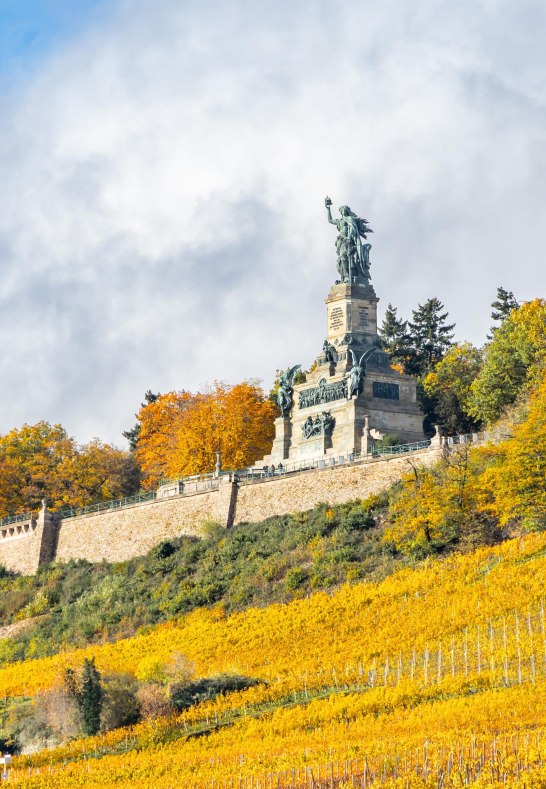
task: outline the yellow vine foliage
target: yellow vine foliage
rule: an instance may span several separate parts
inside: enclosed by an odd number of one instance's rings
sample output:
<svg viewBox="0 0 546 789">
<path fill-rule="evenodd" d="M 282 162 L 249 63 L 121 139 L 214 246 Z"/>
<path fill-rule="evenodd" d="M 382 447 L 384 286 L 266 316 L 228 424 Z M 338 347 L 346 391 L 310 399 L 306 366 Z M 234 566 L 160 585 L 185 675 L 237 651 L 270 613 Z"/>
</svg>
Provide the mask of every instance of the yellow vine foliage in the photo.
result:
<svg viewBox="0 0 546 789">
<path fill-rule="evenodd" d="M 546 572 L 546 533 L 536 533 L 498 545 L 399 572 L 379 583 L 365 583 L 262 609 L 252 609 L 226 617 L 220 609 L 196 611 L 175 622 L 155 628 L 134 638 L 6 667 L 0 670 L 0 694 L 32 694 L 54 686 L 67 666 L 78 666 L 85 656 L 94 656 L 101 672 L 126 671 L 137 674 L 182 652 L 201 676 L 233 671 L 263 680 L 262 684 L 192 707 L 177 717 L 147 722 L 16 760 L 11 780 L 29 787 L 180 786 L 225 789 L 232 786 L 311 786 L 317 775 L 343 777 L 362 781 L 363 769 L 385 777 L 382 786 L 437 786 L 442 774 L 442 786 L 472 785 L 491 786 L 491 769 L 503 786 L 541 786 L 544 774 L 542 737 L 546 737 L 546 639 L 543 580 Z M 192 737 L 193 727 L 209 726 L 208 736 Z"/>
<path fill-rule="evenodd" d="M 50 657 L 8 665 L 0 669 L 0 695 L 31 695 L 54 686 L 67 666 L 81 666 L 85 657 L 94 657 L 100 671 L 137 673 L 142 662 L 152 657 L 166 664 L 178 652 L 194 664 L 198 675 L 203 676 L 225 672 L 235 672 L 265 680 L 270 694 L 281 679 L 281 693 L 300 687 L 306 674 L 308 686 L 320 687 L 332 679 L 332 672 L 358 671 L 359 662 L 365 671 L 375 662 L 410 654 L 414 649 L 421 654 L 430 643 L 459 634 L 468 626 L 481 623 L 484 627 L 491 620 L 537 603 L 544 593 L 543 582 L 546 572 L 546 534 L 538 533 L 491 548 L 482 548 L 468 555 L 455 555 L 414 570 L 404 569 L 380 582 L 341 587 L 331 594 L 320 592 L 307 598 L 261 608 L 251 608 L 227 617 L 220 608 L 196 610 L 179 620 L 160 625 L 143 634 L 113 643 L 94 645 Z M 246 693 L 259 693 L 259 687 Z"/>
</svg>

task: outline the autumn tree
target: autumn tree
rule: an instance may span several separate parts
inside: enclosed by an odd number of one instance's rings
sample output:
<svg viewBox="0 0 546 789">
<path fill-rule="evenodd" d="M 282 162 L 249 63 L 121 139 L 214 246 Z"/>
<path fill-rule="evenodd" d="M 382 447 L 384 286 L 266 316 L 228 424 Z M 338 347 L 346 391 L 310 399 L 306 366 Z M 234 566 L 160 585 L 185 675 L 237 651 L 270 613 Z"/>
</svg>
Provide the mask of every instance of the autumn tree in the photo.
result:
<svg viewBox="0 0 546 789">
<path fill-rule="evenodd" d="M 51 425 L 46 422 L 40 422 L 35 425 L 25 425 L 0 437 L 0 517 L 8 515 L 38 510 L 44 497 L 53 510 L 65 506 L 80 506 L 114 498 L 120 498 L 134 492 L 135 465 L 129 454 L 96 439 L 81 447 L 67 433 L 61 425 Z"/>
<path fill-rule="evenodd" d="M 45 495 L 56 502 L 66 501 L 69 484 L 61 470 L 67 469 L 74 460 L 76 453 L 75 444 L 61 425 L 51 425 L 43 420 L 35 425 L 24 425 L 19 429 L 14 429 L 0 438 L 0 512 L 2 516 L 39 509 Z"/>
<path fill-rule="evenodd" d="M 486 480 L 494 500 L 494 512 L 503 526 L 516 519 L 531 528 L 545 528 L 546 521 L 546 374 L 529 399 L 527 419 L 513 427 L 513 435 L 499 445 L 497 461 L 489 470 Z"/>
<path fill-rule="evenodd" d="M 208 472 L 214 469 L 216 452 L 221 452 L 223 467 L 227 469 L 239 469 L 250 465 L 270 450 L 274 434 L 274 419 L 276 415 L 276 405 L 268 398 L 264 397 L 263 390 L 255 382 L 247 381 L 232 387 L 217 382 L 209 392 L 200 395 L 192 407 L 186 411 L 176 434 L 176 443 L 167 467 L 168 476 L 184 476 Z"/>
<path fill-rule="evenodd" d="M 542 299 L 535 299 L 510 312 L 501 325 L 494 333 L 493 339 L 486 348 L 483 366 L 471 387 L 472 393 L 469 409 L 474 417 L 488 423 L 493 422 L 501 416 L 504 410 L 540 382 L 546 362 L 546 301 Z"/>
<path fill-rule="evenodd" d="M 169 476 L 172 458 L 177 445 L 177 433 L 180 427 L 184 414 L 195 407 L 201 396 L 182 390 L 161 395 L 144 404 L 137 414 L 139 428 L 135 456 L 142 472 L 142 485 L 146 488 L 155 488 L 161 479 Z"/>
<path fill-rule="evenodd" d="M 471 394 L 471 386 L 481 369 L 483 355 L 481 351 L 468 342 L 452 346 L 446 354 L 424 378 L 422 382 L 423 388 L 430 401 L 430 405 L 435 421 L 439 422 L 449 435 L 473 432 L 480 428 L 481 422 L 477 417 L 472 415 L 470 410 Z"/>
<path fill-rule="evenodd" d="M 389 524 L 385 533 L 385 540 L 392 543 L 402 552 L 419 556 L 441 551 L 458 543 L 463 539 L 470 540 L 475 537 L 482 541 L 485 532 L 489 533 L 491 525 L 479 489 L 479 479 L 483 464 L 481 456 L 464 445 L 448 455 L 432 468 L 422 467 L 409 463 L 411 471 L 403 477 L 402 484 L 393 494 L 389 512 Z"/>
<path fill-rule="evenodd" d="M 95 439 L 79 448 L 72 456 L 59 465 L 59 473 L 67 489 L 66 493 L 58 503 L 67 503 L 73 506 L 83 506 L 90 503 L 122 498 L 134 494 L 138 489 L 138 473 L 132 453 L 127 453 Z"/>
</svg>

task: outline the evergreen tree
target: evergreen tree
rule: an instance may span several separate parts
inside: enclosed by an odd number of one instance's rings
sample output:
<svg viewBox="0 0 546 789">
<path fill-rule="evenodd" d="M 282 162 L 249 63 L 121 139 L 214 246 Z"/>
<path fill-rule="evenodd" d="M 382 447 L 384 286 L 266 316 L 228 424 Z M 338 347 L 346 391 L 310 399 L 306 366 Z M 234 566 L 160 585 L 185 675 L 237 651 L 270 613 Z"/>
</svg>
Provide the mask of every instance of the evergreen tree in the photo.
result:
<svg viewBox="0 0 546 789">
<path fill-rule="evenodd" d="M 413 320 L 409 322 L 411 350 L 411 355 L 406 366 L 408 372 L 421 376 L 429 372 L 442 359 L 446 352 L 452 345 L 454 324 L 447 324 L 448 311 L 442 312 L 444 305 L 436 298 L 431 298 L 422 305 L 419 304 L 417 310 L 412 311 Z"/>
<path fill-rule="evenodd" d="M 82 729 L 85 736 L 92 736 L 98 733 L 100 726 L 100 718 L 102 707 L 104 693 L 101 683 L 101 676 L 95 666 L 94 658 L 90 659 L 85 658 L 81 676 L 81 684 L 78 696 L 78 704 L 82 719 Z"/>
<path fill-rule="evenodd" d="M 496 326 L 492 326 L 490 330 L 491 334 L 487 336 L 490 340 L 497 329 L 498 329 L 513 310 L 518 308 L 518 303 L 515 298 L 513 293 L 504 289 L 502 286 L 497 288 L 497 299 L 491 304 L 492 310 L 491 316 L 494 321 L 500 325 Z"/>
<path fill-rule="evenodd" d="M 129 448 L 132 453 L 136 450 L 137 445 L 140 434 L 140 423 L 138 420 L 133 428 L 127 431 L 123 431 L 122 435 L 129 441 Z M 147 390 L 144 396 L 144 402 L 140 404 L 142 409 L 143 408 L 157 400 L 160 394 L 154 394 L 151 390 Z"/>
<path fill-rule="evenodd" d="M 65 687 L 68 694 L 75 702 L 80 716 L 82 733 L 86 736 L 93 736 L 98 733 L 100 726 L 100 720 L 104 696 L 101 680 L 101 676 L 95 665 L 95 660 L 86 658 L 79 678 L 71 668 L 67 669 L 65 673 Z"/>
<path fill-rule="evenodd" d="M 389 303 L 382 323 L 379 329 L 379 334 L 384 348 L 389 355 L 392 362 L 401 364 L 405 366 L 409 351 L 408 324 L 406 320 L 399 319 L 397 316 L 397 309 Z"/>
</svg>

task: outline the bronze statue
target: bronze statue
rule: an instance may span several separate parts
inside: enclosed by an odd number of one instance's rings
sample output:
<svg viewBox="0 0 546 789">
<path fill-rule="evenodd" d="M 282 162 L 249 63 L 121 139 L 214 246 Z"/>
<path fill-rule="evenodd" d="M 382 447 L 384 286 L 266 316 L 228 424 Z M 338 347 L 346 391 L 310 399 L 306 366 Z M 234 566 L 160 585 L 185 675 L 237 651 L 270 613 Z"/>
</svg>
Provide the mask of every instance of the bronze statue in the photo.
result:
<svg viewBox="0 0 546 789">
<path fill-rule="evenodd" d="M 349 352 L 352 358 L 352 368 L 346 376 L 347 382 L 347 399 L 352 399 L 353 395 L 356 397 L 362 392 L 367 362 L 370 357 L 378 348 L 374 344 L 374 347 L 367 349 L 360 357 L 358 363 L 355 353 L 350 347 Z"/>
<path fill-rule="evenodd" d="M 338 209 L 342 217 L 338 219 L 332 219 L 331 208 L 332 202 L 330 198 L 326 196 L 325 203 L 329 222 L 337 227 L 338 233 L 336 241 L 336 250 L 338 258 L 337 266 L 341 282 L 359 282 L 367 285 L 370 279 L 370 273 L 369 252 L 371 248 L 371 244 L 362 244 L 362 239 L 367 239 L 367 233 L 374 232 L 369 226 L 367 220 L 359 218 L 348 206 L 342 206 Z"/>
<path fill-rule="evenodd" d="M 293 391 L 294 379 L 297 371 L 301 369 L 301 365 L 297 364 L 280 375 L 279 386 L 277 396 L 277 400 L 282 416 L 286 417 L 289 416 L 293 403 Z"/>
</svg>

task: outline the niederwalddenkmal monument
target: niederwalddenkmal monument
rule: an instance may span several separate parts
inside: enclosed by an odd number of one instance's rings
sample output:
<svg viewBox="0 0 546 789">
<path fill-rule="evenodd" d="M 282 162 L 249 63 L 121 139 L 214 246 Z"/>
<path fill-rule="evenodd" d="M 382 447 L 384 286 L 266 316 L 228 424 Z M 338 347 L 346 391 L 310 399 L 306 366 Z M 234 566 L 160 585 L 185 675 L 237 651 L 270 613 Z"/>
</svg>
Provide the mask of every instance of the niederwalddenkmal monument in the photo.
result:
<svg viewBox="0 0 546 789">
<path fill-rule="evenodd" d="M 370 280 L 370 244 L 364 242 L 372 231 L 366 220 L 360 218 L 347 206 L 340 206 L 338 219 L 331 218 L 331 199 L 325 199 L 328 221 L 337 227 L 336 250 L 339 279 L 331 286 L 327 299 L 327 333 L 321 350 L 304 383 L 294 383 L 300 366 L 292 366 L 281 376 L 277 400 L 282 415 L 275 421 L 276 433 L 271 453 L 259 465 L 275 465 L 307 459 L 318 459 L 369 453 L 374 441 L 394 433 L 409 442 L 423 441 L 424 437 L 422 425 L 423 416 L 416 402 L 416 380 L 392 368 L 387 354 L 382 350 L 377 330 L 377 297 Z"/>
</svg>

